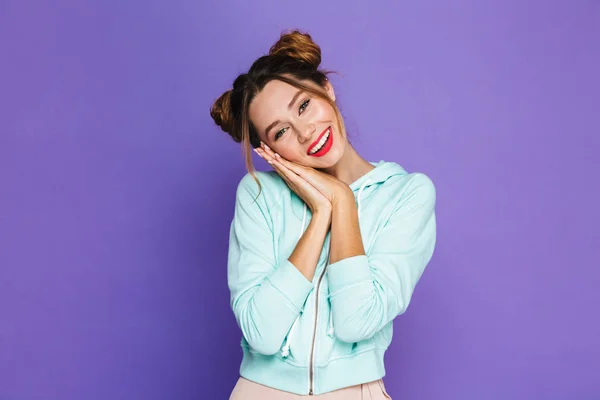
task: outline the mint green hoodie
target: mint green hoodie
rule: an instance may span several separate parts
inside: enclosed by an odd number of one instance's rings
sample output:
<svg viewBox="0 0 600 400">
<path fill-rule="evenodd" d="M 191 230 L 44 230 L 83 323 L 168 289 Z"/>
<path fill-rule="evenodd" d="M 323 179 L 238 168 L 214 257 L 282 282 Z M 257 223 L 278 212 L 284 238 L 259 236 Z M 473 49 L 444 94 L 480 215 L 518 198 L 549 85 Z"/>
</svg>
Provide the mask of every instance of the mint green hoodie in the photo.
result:
<svg viewBox="0 0 600 400">
<path fill-rule="evenodd" d="M 244 354 L 239 374 L 246 379 L 277 389 L 302 395 L 312 394 L 316 395 L 382 378 L 385 374 L 383 356 L 392 339 L 393 319 L 406 311 L 416 285 L 433 254 L 436 234 L 434 184 L 425 174 L 408 173 L 395 162 L 371 163 L 376 167 L 350 185 L 356 197 L 361 233 L 366 254 L 347 258 L 332 264 L 328 263 L 330 235 L 326 237 L 312 282 L 307 280 L 288 259 L 311 219 L 311 214 L 304 203 L 274 171 L 256 173 L 263 188 L 259 195 L 259 187 L 249 174 L 242 178 L 237 190 L 235 212 L 231 227 L 228 260 L 228 283 L 231 293 L 231 306 L 243 334 L 241 345 Z"/>
</svg>

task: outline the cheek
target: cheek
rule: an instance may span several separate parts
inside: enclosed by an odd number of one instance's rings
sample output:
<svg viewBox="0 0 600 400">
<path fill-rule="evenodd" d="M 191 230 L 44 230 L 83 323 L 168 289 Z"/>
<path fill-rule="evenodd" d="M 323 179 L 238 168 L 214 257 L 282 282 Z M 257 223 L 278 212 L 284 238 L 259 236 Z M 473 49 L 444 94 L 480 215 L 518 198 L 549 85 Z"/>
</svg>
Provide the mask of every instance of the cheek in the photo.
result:
<svg viewBox="0 0 600 400">
<path fill-rule="evenodd" d="M 335 114 L 332 108 L 327 103 L 323 102 L 320 102 L 317 110 L 314 111 L 316 111 L 315 116 L 317 120 L 324 121 L 331 121 L 335 119 Z"/>
<path fill-rule="evenodd" d="M 293 162 L 297 162 L 300 158 L 303 155 L 299 152 L 298 148 L 291 149 L 288 147 L 280 150 L 279 154 L 285 159 Z"/>
<path fill-rule="evenodd" d="M 289 143 L 285 143 L 288 141 L 281 141 L 275 146 L 271 149 L 285 159 L 291 161 L 297 161 L 299 154 L 298 145 L 295 146 Z"/>
</svg>

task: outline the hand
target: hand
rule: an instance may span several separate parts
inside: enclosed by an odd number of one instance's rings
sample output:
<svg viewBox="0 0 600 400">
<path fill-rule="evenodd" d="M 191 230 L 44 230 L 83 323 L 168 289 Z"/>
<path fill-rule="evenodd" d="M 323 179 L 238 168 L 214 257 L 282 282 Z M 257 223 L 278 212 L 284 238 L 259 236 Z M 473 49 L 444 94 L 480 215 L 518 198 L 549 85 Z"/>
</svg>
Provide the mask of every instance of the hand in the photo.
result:
<svg viewBox="0 0 600 400">
<path fill-rule="evenodd" d="M 307 204 L 313 214 L 321 214 L 326 215 L 331 219 L 332 206 L 331 201 L 312 185 L 304 179 L 284 165 L 281 157 L 273 157 L 274 153 L 264 144 L 265 149 L 261 148 L 253 149 L 257 154 L 267 161 L 282 178 L 290 188 L 293 191 Z M 268 149 L 268 154 L 266 149 Z"/>
<path fill-rule="evenodd" d="M 322 194 L 327 198 L 334 208 L 339 199 L 351 198 L 354 203 L 354 196 L 349 186 L 336 178 L 330 175 L 310 167 L 307 167 L 287 160 L 272 151 L 268 146 L 261 142 L 263 152 L 268 158 L 262 157 L 268 160 L 276 161 L 279 168 L 285 172 L 293 174 L 303 179 L 318 190 Z"/>
</svg>

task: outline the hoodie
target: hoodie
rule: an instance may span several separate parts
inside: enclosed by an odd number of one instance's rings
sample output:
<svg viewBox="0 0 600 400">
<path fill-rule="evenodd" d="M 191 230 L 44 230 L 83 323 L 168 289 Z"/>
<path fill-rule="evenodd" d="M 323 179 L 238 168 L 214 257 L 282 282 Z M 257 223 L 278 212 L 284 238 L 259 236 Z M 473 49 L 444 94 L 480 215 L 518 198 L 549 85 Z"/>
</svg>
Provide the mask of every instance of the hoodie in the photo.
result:
<svg viewBox="0 0 600 400">
<path fill-rule="evenodd" d="M 228 282 L 231 306 L 242 333 L 241 344 L 243 355 L 240 371 L 242 377 L 266 386 L 301 395 L 316 395 L 380 379 L 385 375 L 383 356 L 391 342 L 394 318 L 406 311 L 416 285 L 432 256 L 436 238 L 436 223 L 434 210 L 436 195 L 432 181 L 423 173 L 408 173 L 397 163 L 381 161 L 373 169 L 349 186 L 355 194 L 365 254 L 351 257 L 329 264 L 330 232 L 326 236 L 312 281 L 307 280 L 288 259 L 313 216 L 306 205 L 274 171 L 256 173 L 262 187 L 261 192 L 250 173 L 243 177 L 237 187 L 234 217 L 231 225 L 228 258 Z"/>
</svg>

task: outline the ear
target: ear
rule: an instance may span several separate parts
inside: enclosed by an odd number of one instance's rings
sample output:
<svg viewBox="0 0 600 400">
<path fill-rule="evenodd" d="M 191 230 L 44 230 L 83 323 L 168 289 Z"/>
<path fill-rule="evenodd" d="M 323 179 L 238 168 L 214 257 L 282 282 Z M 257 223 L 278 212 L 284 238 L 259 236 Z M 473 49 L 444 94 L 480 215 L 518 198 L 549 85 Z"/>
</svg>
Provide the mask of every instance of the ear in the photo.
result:
<svg viewBox="0 0 600 400">
<path fill-rule="evenodd" d="M 335 93 L 333 87 L 331 83 L 327 78 L 324 85 L 324 87 L 325 89 L 330 98 L 331 98 L 334 102 L 336 98 Z"/>
</svg>

